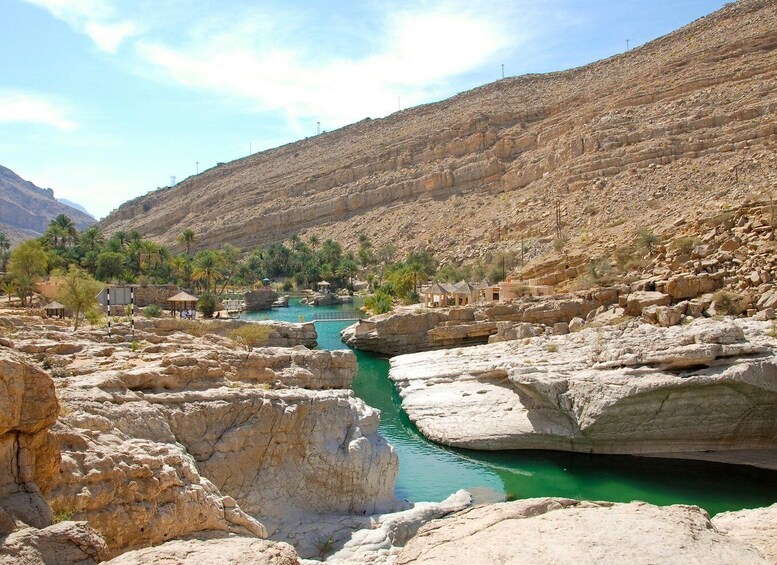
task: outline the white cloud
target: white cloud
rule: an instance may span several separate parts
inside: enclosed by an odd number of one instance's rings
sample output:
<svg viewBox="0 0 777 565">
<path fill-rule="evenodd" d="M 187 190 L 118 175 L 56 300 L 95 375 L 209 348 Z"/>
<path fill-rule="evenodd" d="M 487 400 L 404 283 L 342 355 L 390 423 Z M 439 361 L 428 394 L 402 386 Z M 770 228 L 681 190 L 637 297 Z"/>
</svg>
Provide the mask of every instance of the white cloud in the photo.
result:
<svg viewBox="0 0 777 565">
<path fill-rule="evenodd" d="M 210 28 L 191 31 L 189 42 L 182 46 L 151 40 L 135 42 L 138 54 L 166 77 L 185 86 L 212 91 L 228 97 L 248 100 L 255 111 L 283 111 L 293 123 L 303 119 L 320 121 L 328 129 L 369 116 L 378 117 L 396 110 L 398 95 L 403 107 L 424 102 L 449 91 L 449 82 L 457 76 L 479 68 L 521 35 L 514 30 L 510 38 L 497 14 L 487 16 L 474 5 L 439 7 L 441 3 L 431 10 L 387 11 L 381 14 L 381 33 L 369 39 L 370 44 L 358 52 L 318 53 L 311 37 L 291 33 L 282 18 L 269 27 L 262 13 L 241 14 L 241 22 L 221 21 L 220 31 Z M 327 29 L 326 34 L 347 34 L 349 30 Z"/>
<path fill-rule="evenodd" d="M 0 123 L 30 123 L 47 125 L 62 130 L 72 130 L 77 128 L 78 124 L 67 117 L 68 111 L 62 103 L 40 94 L 16 91 L 0 91 Z"/>
<path fill-rule="evenodd" d="M 139 34 L 138 26 L 130 20 L 117 17 L 117 11 L 109 0 L 24 0 L 29 3 L 46 9 L 55 17 L 65 22 L 78 31 L 87 34 L 99 49 L 111 53 L 115 53 L 122 42 L 128 38 Z"/>
<path fill-rule="evenodd" d="M 129 21 L 122 21 L 117 23 L 107 24 L 88 22 L 84 24 L 84 30 L 98 47 L 102 50 L 111 53 L 115 53 L 122 42 L 129 37 L 134 36 L 138 34 L 137 28 L 135 24 Z"/>
</svg>

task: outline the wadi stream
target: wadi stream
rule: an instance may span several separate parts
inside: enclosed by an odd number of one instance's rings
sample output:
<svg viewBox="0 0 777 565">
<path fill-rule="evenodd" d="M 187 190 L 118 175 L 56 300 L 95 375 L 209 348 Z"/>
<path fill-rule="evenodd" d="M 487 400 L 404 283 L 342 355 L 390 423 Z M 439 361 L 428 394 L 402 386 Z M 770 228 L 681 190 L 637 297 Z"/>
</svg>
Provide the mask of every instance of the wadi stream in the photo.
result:
<svg viewBox="0 0 777 565">
<path fill-rule="evenodd" d="M 356 351 L 359 368 L 353 387 L 357 396 L 381 411 L 380 433 L 397 449 L 400 461 L 400 472 L 396 484 L 396 496 L 412 501 L 439 501 L 461 488 L 471 490 L 477 499 L 484 502 L 545 496 L 566 497 L 576 499 L 621 502 L 640 500 L 659 505 L 682 503 L 701 506 L 712 515 L 724 511 L 765 506 L 777 502 L 777 472 L 748 467 L 695 461 L 621 456 L 606 456 L 544 451 L 515 451 L 487 452 L 446 448 L 425 440 L 401 408 L 401 400 L 388 376 L 389 361 L 368 352 Z M 297 322 L 312 320 L 313 314 L 346 309 L 351 311 L 352 306 L 311 307 L 300 305 L 298 299 L 291 299 L 290 307 L 257 313 L 244 313 L 243 318 L 256 320 L 269 319 Z M 331 350 L 348 348 L 340 340 L 339 332 L 353 322 L 316 322 L 319 348 Z"/>
</svg>

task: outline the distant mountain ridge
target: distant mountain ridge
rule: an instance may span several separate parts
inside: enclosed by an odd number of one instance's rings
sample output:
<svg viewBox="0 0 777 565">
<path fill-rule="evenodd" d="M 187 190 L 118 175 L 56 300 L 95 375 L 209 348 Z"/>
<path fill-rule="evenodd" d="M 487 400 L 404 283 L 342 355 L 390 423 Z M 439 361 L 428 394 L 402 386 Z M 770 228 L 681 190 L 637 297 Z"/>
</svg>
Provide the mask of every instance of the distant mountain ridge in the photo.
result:
<svg viewBox="0 0 777 565">
<path fill-rule="evenodd" d="M 85 208 L 81 205 L 77 203 L 64 198 L 57 198 L 58 201 L 66 205 L 76 209 L 88 215 L 93 218 L 95 217 Z"/>
<path fill-rule="evenodd" d="M 4 231 L 13 244 L 29 238 L 41 235 L 45 230 L 52 218 L 60 214 L 66 214 L 72 219 L 76 227 L 80 231 L 96 223 L 95 219 L 91 215 L 57 200 L 51 188 L 40 188 L 33 183 L 23 179 L 13 171 L 0 165 L 0 231 Z"/>
</svg>

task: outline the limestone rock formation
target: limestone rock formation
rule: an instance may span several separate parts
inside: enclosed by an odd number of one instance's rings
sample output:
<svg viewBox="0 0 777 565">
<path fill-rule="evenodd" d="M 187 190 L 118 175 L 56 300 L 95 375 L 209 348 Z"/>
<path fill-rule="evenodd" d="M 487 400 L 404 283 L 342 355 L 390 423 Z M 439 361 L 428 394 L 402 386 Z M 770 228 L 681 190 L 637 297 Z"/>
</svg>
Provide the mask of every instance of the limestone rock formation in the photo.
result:
<svg viewBox="0 0 777 565">
<path fill-rule="evenodd" d="M 159 546 L 127 552 L 107 562 L 111 565 L 154 565 L 172 563 L 179 565 L 199 565 L 205 563 L 228 563 L 232 565 L 298 565 L 297 555 L 292 547 L 285 543 L 271 542 L 254 538 L 230 536 L 230 537 L 198 539 L 185 539 L 168 542 Z"/>
<path fill-rule="evenodd" d="M 662 328 L 633 321 L 621 326 L 590 329 L 563 336 L 545 336 L 473 347 L 392 357 L 390 377 L 397 385 L 407 414 L 427 438 L 447 445 L 477 449 L 548 449 L 603 453 L 664 453 L 739 450 L 777 450 L 777 358 L 768 323 L 729 319 L 722 321 L 698 319 L 690 325 Z"/>
<path fill-rule="evenodd" d="M 45 492 L 50 489 L 59 471 L 59 451 L 49 429 L 56 420 L 59 412 L 59 404 L 55 395 L 54 383 L 49 375 L 29 363 L 20 355 L 0 345 L 0 505 L 10 518 L 38 528 L 43 528 L 51 523 L 51 511 L 41 497 L 41 491 Z"/>
<path fill-rule="evenodd" d="M 47 565 L 52 564 L 75 565 L 93 565 L 104 561 L 108 556 L 108 549 L 102 537 L 85 522 L 76 522 L 66 521 L 40 529 L 29 527 L 21 528 L 0 540 L 0 563 L 12 565 Z"/>
<path fill-rule="evenodd" d="M 264 287 L 259 289 L 250 291 L 245 294 L 246 310 L 250 312 L 270 309 L 278 298 L 278 295 L 270 287 Z"/>
<path fill-rule="evenodd" d="M 252 322 L 234 319 L 227 320 L 197 321 L 195 328 L 200 335 L 205 333 L 223 336 L 227 336 L 232 331 L 244 325 L 257 324 L 269 327 L 270 331 L 266 340 L 260 346 L 291 347 L 301 345 L 311 349 L 317 346 L 317 335 L 314 323 L 292 323 L 277 321 L 268 321 Z M 161 336 L 168 336 L 180 331 L 187 326 L 189 321 L 171 318 L 158 318 L 150 320 L 140 319 L 135 322 L 138 329 Z M 120 335 L 127 335 L 129 328 L 124 328 L 116 333 Z"/>
<path fill-rule="evenodd" d="M 427 524 L 401 551 L 395 565 L 410 565 L 460 563 L 481 564 L 499 563 L 504 565 L 563 563 L 598 564 L 602 563 L 661 564 L 709 563 L 764 564 L 771 563 L 752 546 L 738 538 L 718 531 L 704 511 L 696 507 L 679 505 L 659 507 L 640 502 L 625 504 L 583 502 L 567 499 L 539 498 L 475 507 L 453 516 Z"/>
<path fill-rule="evenodd" d="M 57 478 L 60 468 L 60 454 L 56 439 L 50 430 L 57 418 L 60 408 L 51 377 L 33 365 L 21 355 L 12 351 L 4 344 L 0 348 L 0 562 L 27 564 L 60 563 L 91 565 L 107 558 L 107 547 L 100 535 L 84 523 L 65 521 L 52 525 L 53 515 L 51 509 L 44 498 Z"/>
<path fill-rule="evenodd" d="M 591 243 L 621 245 L 625 235 L 647 225 L 657 233 L 669 230 L 678 218 L 691 219 L 713 207 L 721 209 L 774 186 L 777 157 L 772 147 L 777 139 L 774 24 L 777 8 L 772 0 L 742 0 L 669 35 L 608 59 L 564 72 L 507 78 L 442 101 L 398 112 L 382 119 L 367 119 L 347 127 L 218 166 L 182 182 L 124 204 L 102 224 L 107 232 L 136 228 L 157 241 L 172 245 L 184 226 L 202 235 L 200 245 L 213 248 L 226 241 L 247 249 L 305 231 L 355 247 L 357 235 L 364 232 L 376 247 L 392 242 L 400 253 L 421 247 L 456 260 L 479 257 L 486 252 L 518 248 L 522 240 L 534 239 L 532 253 L 543 253 L 556 235 L 555 202 L 560 202 L 562 227 L 570 237 L 567 251 L 590 249 Z"/>
<path fill-rule="evenodd" d="M 712 522 L 717 529 L 731 537 L 736 538 L 756 548 L 768 562 L 777 563 L 777 504 L 764 508 L 749 509 L 733 512 L 726 512 L 718 514 L 713 518 Z"/>
<path fill-rule="evenodd" d="M 365 405 L 349 389 L 357 367 L 352 351 L 313 351 L 301 346 L 290 348 L 266 347 L 249 351 L 230 339 L 212 333 L 201 336 L 173 332 L 165 336 L 137 327 L 132 343 L 119 335 L 88 329 L 72 334 L 64 323 L 32 317 L 9 317 L 3 320 L 13 331 L 5 343 L 24 353 L 11 353 L 0 347 L 3 361 L 29 371 L 32 361 L 51 369 L 63 409 L 54 431 L 62 453 L 61 472 L 54 477 L 41 472 L 36 480 L 54 485 L 47 497 L 55 511 L 87 522 L 104 537 L 111 554 L 205 531 L 233 532 L 245 536 L 265 537 L 268 531 L 256 518 L 268 523 L 276 537 L 284 537 L 287 516 L 385 512 L 406 506 L 392 495 L 398 464 L 396 453 L 378 434 L 379 413 Z M 41 401 L 18 411 L 19 404 L 33 398 L 22 387 L 8 414 L 20 413 L 24 424 L 40 412 L 49 424 L 57 417 L 52 378 L 36 368 L 32 374 L 48 385 L 35 394 Z M 203 328 L 194 323 L 181 327 L 197 333 Z M 42 426 L 35 418 L 30 434 Z"/>
<path fill-rule="evenodd" d="M 469 492 L 461 490 L 439 503 L 418 503 L 411 509 L 401 512 L 371 518 L 369 525 L 359 530 L 337 551 L 327 558 L 327 562 L 342 564 L 357 564 L 389 562 L 418 531 L 421 527 L 432 520 L 463 510 L 471 504 L 472 497 Z"/>
<path fill-rule="evenodd" d="M 393 355 L 488 343 L 490 336 L 512 331 L 512 327 L 499 323 L 507 321 L 522 324 L 553 325 L 560 322 L 568 322 L 576 317 L 584 317 L 597 309 L 618 302 L 618 291 L 614 289 L 596 289 L 574 294 L 540 298 L 529 297 L 510 303 L 501 303 L 452 308 L 420 309 L 388 313 L 361 320 L 343 330 L 341 334 L 342 340 L 351 347 L 388 355 Z"/>
</svg>

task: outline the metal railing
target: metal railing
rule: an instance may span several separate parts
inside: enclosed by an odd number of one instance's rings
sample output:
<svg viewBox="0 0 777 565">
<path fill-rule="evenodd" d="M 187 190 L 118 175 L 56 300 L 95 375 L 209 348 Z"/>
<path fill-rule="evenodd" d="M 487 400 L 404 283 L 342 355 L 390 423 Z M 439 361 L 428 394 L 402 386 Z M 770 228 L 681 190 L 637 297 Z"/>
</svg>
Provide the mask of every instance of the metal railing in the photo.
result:
<svg viewBox="0 0 777 565">
<path fill-rule="evenodd" d="M 353 309 L 355 310 L 332 311 L 313 314 L 311 321 L 352 321 L 350 320 L 357 321 L 365 316 L 363 312 Z"/>
</svg>

